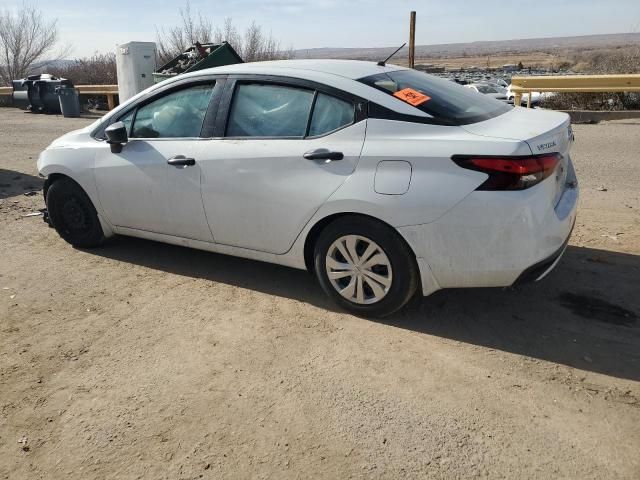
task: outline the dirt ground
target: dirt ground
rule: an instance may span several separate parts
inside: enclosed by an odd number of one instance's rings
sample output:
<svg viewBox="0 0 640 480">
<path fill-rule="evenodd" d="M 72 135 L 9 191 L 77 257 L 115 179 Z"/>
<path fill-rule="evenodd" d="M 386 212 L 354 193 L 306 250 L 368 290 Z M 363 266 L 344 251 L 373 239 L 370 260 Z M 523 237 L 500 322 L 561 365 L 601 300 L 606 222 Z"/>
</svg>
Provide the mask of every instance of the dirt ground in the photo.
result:
<svg viewBox="0 0 640 480">
<path fill-rule="evenodd" d="M 365 478 L 640 478 L 640 121 L 575 126 L 576 140 L 573 155 L 582 188 L 578 222 L 565 257 L 556 270 L 542 282 L 513 289 L 448 290 L 415 301 L 404 311 L 382 322 L 359 318 L 337 311 L 306 272 L 120 236 L 100 250 L 74 250 L 38 217 L 24 216 L 45 206 L 40 192 L 28 197 L 24 193 L 42 188 L 34 165 L 39 151 L 60 134 L 90 122 L 0 108 L 0 478 L 29 479 Z"/>
</svg>

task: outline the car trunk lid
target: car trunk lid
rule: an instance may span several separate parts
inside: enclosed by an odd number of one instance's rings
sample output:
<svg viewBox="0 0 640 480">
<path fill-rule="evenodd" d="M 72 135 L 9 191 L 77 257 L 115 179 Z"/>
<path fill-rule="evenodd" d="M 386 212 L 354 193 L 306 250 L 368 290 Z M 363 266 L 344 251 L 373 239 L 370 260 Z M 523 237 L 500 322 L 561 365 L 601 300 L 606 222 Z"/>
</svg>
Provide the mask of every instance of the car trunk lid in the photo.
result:
<svg viewBox="0 0 640 480">
<path fill-rule="evenodd" d="M 570 119 L 567 114 L 553 111 L 516 107 L 504 114 L 485 121 L 461 126 L 468 132 L 477 135 L 488 137 L 523 141 L 528 145 L 534 155 L 549 153 L 559 153 L 562 157 L 555 173 L 548 181 L 555 181 L 556 186 L 553 195 L 553 204 L 557 204 L 565 189 L 567 174 L 569 167 L 571 145 L 573 140 L 573 134 L 570 123 Z"/>
</svg>

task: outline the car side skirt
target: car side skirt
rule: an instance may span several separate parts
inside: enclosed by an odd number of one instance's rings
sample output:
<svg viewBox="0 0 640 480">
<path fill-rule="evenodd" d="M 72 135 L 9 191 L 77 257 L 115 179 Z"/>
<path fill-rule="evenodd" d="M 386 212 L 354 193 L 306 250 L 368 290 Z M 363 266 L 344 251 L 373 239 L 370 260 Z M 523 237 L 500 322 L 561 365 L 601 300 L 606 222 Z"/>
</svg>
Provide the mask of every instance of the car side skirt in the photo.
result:
<svg viewBox="0 0 640 480">
<path fill-rule="evenodd" d="M 154 232 L 123 227 L 114 227 L 115 233 L 122 235 L 145 239 L 206 251 L 239 257 L 254 260 L 281 265 L 299 269 L 306 269 L 303 258 L 299 259 L 290 255 L 280 255 L 248 249 L 219 244 Z"/>
</svg>

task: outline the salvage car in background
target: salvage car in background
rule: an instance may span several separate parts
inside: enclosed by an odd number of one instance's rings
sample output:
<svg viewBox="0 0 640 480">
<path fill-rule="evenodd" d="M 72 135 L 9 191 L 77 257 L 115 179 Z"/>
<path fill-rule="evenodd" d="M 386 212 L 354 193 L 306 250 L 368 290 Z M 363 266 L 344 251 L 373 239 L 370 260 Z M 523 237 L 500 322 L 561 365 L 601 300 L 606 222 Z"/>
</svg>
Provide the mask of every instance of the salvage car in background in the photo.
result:
<svg viewBox="0 0 640 480">
<path fill-rule="evenodd" d="M 495 84 L 485 83 L 473 83 L 464 86 L 476 92 L 483 94 L 500 101 L 507 102 L 507 90 Z"/>
<path fill-rule="evenodd" d="M 295 60 L 233 65 L 182 75 L 147 89 L 90 126 L 57 138 L 38 158 L 38 171 L 46 178 L 44 190 L 51 223 L 65 240 L 78 247 L 95 247 L 114 234 L 128 235 L 285 265 L 314 272 L 326 293 L 342 306 L 358 314 L 384 316 L 399 310 L 418 290 L 423 296 L 447 287 L 497 287 L 542 278 L 554 267 L 564 250 L 575 219 L 578 189 L 569 154 L 572 138 L 567 114 L 515 108 L 453 83 L 398 66 L 352 61 Z"/>
<path fill-rule="evenodd" d="M 531 92 L 531 99 L 530 106 L 535 107 L 540 106 L 545 100 L 550 98 L 556 94 L 553 92 Z M 514 104 L 515 94 L 512 89 L 510 84 L 506 92 L 507 100 L 508 102 Z M 527 106 L 529 101 L 528 98 L 530 93 L 524 93 L 521 97 L 520 106 Z"/>
</svg>

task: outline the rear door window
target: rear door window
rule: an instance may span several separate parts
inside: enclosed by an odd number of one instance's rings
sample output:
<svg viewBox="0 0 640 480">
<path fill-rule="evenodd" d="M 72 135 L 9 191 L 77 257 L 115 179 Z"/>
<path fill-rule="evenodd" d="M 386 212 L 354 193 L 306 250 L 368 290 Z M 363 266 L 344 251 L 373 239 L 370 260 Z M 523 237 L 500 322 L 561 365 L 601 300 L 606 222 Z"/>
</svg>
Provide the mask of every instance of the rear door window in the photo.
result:
<svg viewBox="0 0 640 480">
<path fill-rule="evenodd" d="M 350 124 L 354 122 L 354 114 L 355 116 L 354 104 L 322 93 L 318 93 L 314 107 L 308 135 L 313 136 L 322 135 Z"/>
<path fill-rule="evenodd" d="M 471 89 L 458 85 L 453 82 L 413 70 L 399 70 L 373 75 L 359 79 L 360 82 L 396 97 L 399 101 L 403 101 L 445 123 L 460 125 L 474 123 L 490 119 L 507 112 L 512 108 L 504 103 L 487 96 L 479 95 Z"/>
<path fill-rule="evenodd" d="M 235 88 L 228 117 L 225 136 L 241 138 L 253 137 L 270 138 L 304 138 L 328 134 L 355 123 L 355 103 L 310 88 L 284 84 L 252 82 L 248 83 L 238 82 Z"/>
<path fill-rule="evenodd" d="M 249 84 L 238 84 L 234 93 L 228 121 L 226 133 L 226 137 L 304 137 L 305 135 L 314 97 L 314 91 L 297 87 L 268 84 L 253 83 Z"/>
</svg>

